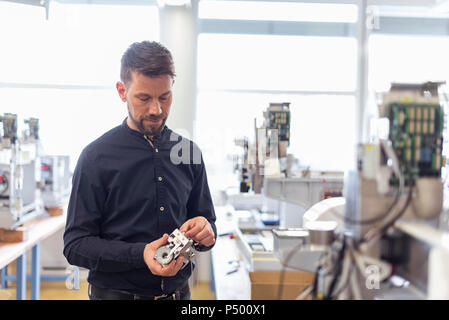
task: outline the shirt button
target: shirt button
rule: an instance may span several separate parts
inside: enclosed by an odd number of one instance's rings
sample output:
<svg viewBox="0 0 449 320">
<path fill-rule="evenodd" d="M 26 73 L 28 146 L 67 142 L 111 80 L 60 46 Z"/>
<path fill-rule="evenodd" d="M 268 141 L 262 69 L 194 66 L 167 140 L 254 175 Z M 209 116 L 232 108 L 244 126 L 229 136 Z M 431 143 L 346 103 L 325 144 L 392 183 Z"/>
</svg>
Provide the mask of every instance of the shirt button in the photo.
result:
<svg viewBox="0 0 449 320">
<path fill-rule="evenodd" d="M 158 149 L 156 147 L 155 152 L 158 152 Z"/>
<path fill-rule="evenodd" d="M 161 213 L 163 210 L 164 212 L 164 207 L 162 205 L 160 208 Z"/>
<path fill-rule="evenodd" d="M 162 181 L 163 179 L 160 175 L 158 178 L 158 181 Z"/>
</svg>

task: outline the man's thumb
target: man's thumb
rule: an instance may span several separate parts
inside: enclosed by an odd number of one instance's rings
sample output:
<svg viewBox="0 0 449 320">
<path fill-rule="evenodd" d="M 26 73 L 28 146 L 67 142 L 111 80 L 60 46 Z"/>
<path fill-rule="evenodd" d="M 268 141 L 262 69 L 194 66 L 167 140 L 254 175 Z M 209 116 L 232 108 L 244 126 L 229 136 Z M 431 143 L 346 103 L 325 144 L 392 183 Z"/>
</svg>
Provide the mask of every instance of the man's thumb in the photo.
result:
<svg viewBox="0 0 449 320">
<path fill-rule="evenodd" d="M 153 244 L 155 248 L 158 248 L 162 246 L 167 243 L 168 236 L 169 235 L 165 233 L 162 237 L 154 241 Z"/>
</svg>

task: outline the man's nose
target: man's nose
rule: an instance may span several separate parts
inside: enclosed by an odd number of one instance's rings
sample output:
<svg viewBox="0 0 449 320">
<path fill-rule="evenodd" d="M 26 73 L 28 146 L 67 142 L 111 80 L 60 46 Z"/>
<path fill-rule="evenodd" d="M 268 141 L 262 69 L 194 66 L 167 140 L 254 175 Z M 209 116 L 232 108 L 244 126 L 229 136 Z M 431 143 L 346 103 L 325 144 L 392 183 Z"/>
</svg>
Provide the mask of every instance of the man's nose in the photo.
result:
<svg viewBox="0 0 449 320">
<path fill-rule="evenodd" d="M 149 110 L 149 114 L 152 115 L 160 115 L 162 112 L 162 110 L 160 102 L 156 99 L 150 103 Z"/>
</svg>

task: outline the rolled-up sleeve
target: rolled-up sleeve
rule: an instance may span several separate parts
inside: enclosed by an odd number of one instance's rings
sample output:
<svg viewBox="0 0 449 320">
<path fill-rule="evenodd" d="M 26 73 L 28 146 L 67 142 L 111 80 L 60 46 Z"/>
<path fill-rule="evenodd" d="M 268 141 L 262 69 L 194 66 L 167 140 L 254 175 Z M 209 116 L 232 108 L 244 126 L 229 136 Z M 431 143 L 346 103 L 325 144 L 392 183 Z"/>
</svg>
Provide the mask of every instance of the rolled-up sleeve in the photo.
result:
<svg viewBox="0 0 449 320">
<path fill-rule="evenodd" d="M 66 226 L 64 234 L 64 255 L 70 264 L 86 268 L 93 271 L 110 272 L 119 272 L 142 268 L 147 268 L 143 257 L 143 253 L 146 243 L 129 243 L 124 241 L 104 239 L 100 237 L 101 223 L 103 208 L 106 198 L 106 189 L 101 183 L 98 170 L 89 157 L 88 153 L 84 150 L 79 159 L 73 176 L 72 187 L 68 209 Z"/>
<path fill-rule="evenodd" d="M 202 216 L 206 218 L 210 223 L 215 235 L 215 241 L 217 237 L 216 224 L 215 226 L 216 217 L 213 203 L 208 184 L 206 171 L 204 161 L 201 155 L 201 163 L 197 165 L 196 177 L 195 178 L 194 186 L 190 194 L 187 206 L 188 219 L 198 216 Z M 199 245 L 195 248 L 199 251 L 206 251 L 211 249 L 214 245 L 207 247 L 203 245 Z"/>
</svg>

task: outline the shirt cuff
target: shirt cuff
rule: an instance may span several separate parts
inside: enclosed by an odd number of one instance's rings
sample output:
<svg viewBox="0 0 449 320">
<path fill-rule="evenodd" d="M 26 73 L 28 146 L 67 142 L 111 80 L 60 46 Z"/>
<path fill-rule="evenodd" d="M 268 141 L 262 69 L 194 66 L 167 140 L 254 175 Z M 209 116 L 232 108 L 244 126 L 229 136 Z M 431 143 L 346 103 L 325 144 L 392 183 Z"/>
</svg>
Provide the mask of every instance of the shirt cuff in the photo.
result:
<svg viewBox="0 0 449 320">
<path fill-rule="evenodd" d="M 201 252 L 207 251 L 213 248 L 214 245 L 213 245 L 209 247 L 207 247 L 201 244 L 195 243 L 194 246 L 195 250 Z"/>
</svg>

